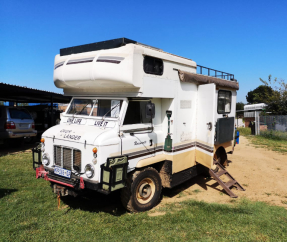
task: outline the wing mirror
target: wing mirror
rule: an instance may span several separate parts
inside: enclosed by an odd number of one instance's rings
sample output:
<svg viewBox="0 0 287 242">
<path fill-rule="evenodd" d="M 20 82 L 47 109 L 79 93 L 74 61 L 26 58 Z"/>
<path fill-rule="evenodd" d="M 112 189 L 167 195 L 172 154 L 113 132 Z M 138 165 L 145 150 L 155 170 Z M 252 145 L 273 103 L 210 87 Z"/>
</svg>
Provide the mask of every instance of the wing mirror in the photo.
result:
<svg viewBox="0 0 287 242">
<path fill-rule="evenodd" d="M 155 104 L 150 102 L 149 101 L 146 105 L 146 118 L 151 119 L 153 119 L 155 116 Z"/>
</svg>

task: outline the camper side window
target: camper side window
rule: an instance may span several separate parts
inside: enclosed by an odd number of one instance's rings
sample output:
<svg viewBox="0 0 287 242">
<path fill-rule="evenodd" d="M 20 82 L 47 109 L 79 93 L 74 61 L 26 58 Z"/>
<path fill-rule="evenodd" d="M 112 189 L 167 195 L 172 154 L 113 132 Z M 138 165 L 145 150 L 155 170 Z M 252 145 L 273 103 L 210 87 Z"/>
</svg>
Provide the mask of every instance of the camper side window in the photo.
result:
<svg viewBox="0 0 287 242">
<path fill-rule="evenodd" d="M 123 125 L 139 124 L 144 123 L 150 123 L 151 121 L 151 119 L 146 118 L 145 114 L 146 106 L 147 101 L 129 101 L 129 102 Z"/>
<path fill-rule="evenodd" d="M 163 61 L 160 59 L 148 56 L 145 56 L 144 59 L 144 72 L 148 74 L 161 75 L 163 74 Z"/>
<path fill-rule="evenodd" d="M 231 111 L 231 91 L 229 91 L 219 90 L 218 93 L 218 109 L 217 107 L 218 114 L 223 114 L 230 113 Z"/>
</svg>

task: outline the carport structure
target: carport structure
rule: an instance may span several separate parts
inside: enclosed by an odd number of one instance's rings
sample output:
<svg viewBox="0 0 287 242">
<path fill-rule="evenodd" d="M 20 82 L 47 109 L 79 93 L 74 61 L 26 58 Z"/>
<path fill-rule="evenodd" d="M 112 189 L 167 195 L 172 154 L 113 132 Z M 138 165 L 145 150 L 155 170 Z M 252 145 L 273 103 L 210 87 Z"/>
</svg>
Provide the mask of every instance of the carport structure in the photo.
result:
<svg viewBox="0 0 287 242">
<path fill-rule="evenodd" d="M 71 97 L 65 96 L 61 94 L 30 88 L 22 86 L 13 85 L 4 83 L 0 83 L 0 101 L 19 103 L 50 103 L 51 105 L 51 122 L 53 119 L 53 104 L 56 103 L 66 103 L 70 102 Z"/>
</svg>

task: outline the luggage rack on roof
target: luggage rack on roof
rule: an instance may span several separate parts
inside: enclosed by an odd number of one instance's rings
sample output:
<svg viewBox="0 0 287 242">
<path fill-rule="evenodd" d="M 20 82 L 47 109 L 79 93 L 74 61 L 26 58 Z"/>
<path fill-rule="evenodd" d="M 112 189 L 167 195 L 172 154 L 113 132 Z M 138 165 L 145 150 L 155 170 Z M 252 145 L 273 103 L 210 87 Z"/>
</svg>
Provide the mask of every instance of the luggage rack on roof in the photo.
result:
<svg viewBox="0 0 287 242">
<path fill-rule="evenodd" d="M 206 67 L 199 65 L 197 65 L 197 72 L 198 74 L 206 75 L 219 78 L 228 80 L 232 81 L 236 81 L 238 80 L 234 79 L 234 74 L 226 73 L 227 72 L 220 71 Z M 203 70 L 208 70 L 204 72 L 203 71 Z M 198 69 L 199 69 L 199 73 L 198 73 Z M 210 75 L 212 74 L 214 73 L 214 75 Z"/>
</svg>

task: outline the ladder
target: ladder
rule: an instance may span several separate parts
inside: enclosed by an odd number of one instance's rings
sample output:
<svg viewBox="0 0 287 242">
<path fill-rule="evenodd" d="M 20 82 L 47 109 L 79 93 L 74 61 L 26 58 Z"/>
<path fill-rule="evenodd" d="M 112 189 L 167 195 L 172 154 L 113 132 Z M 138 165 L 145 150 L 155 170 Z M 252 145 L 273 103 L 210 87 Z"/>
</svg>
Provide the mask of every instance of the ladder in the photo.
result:
<svg viewBox="0 0 287 242">
<path fill-rule="evenodd" d="M 231 187 L 233 187 L 233 186 L 237 188 L 237 190 L 245 191 L 245 189 L 236 181 L 220 163 L 216 162 L 213 164 L 215 164 L 217 168 L 215 170 L 209 169 L 209 172 L 210 176 L 214 178 L 232 198 L 237 198 L 238 196 L 231 191 Z M 224 182 L 219 178 L 223 175 L 226 175 L 229 179 L 229 181 L 225 182 Z"/>
</svg>

